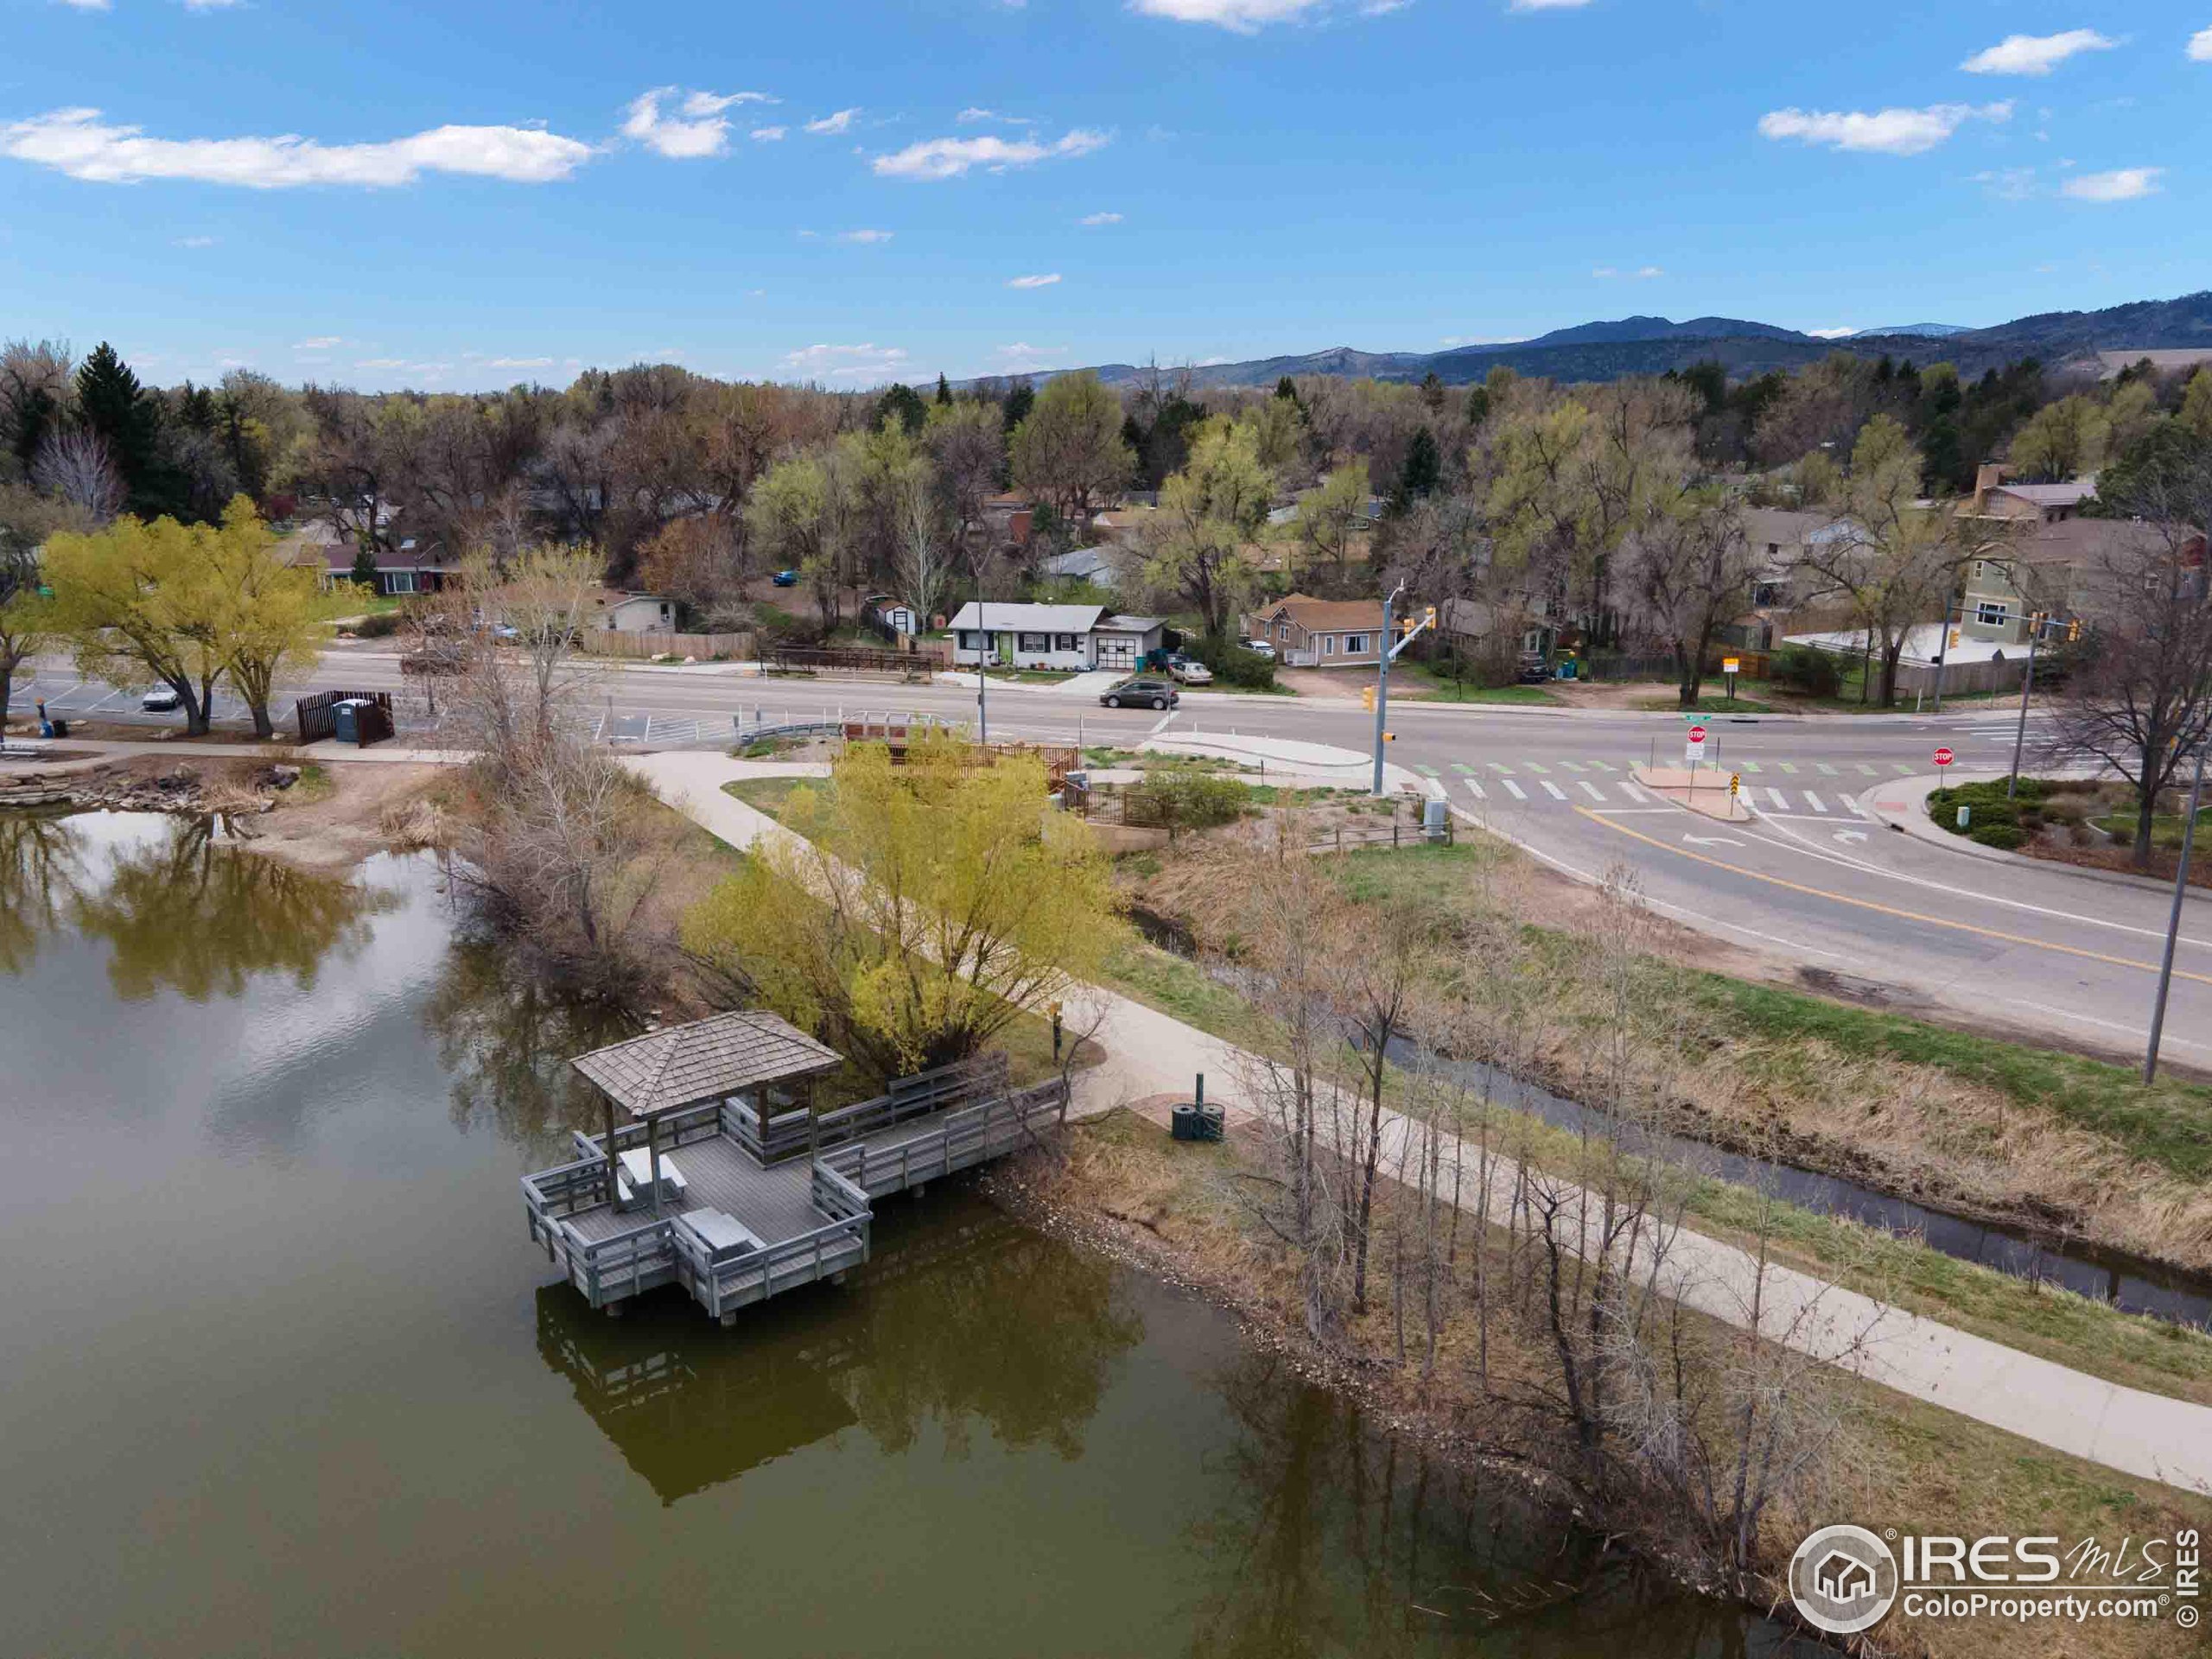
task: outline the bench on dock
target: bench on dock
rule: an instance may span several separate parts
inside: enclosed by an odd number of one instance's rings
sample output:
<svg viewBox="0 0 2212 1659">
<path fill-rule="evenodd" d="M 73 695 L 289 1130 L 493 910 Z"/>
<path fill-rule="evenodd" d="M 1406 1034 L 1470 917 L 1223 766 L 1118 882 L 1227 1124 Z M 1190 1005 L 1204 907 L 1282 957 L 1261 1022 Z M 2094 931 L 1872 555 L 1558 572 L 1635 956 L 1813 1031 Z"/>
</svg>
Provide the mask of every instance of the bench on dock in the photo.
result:
<svg viewBox="0 0 2212 1659">
<path fill-rule="evenodd" d="M 1020 1150 L 1065 1113 L 1065 1079 L 1011 1089 L 1003 1056 L 995 1055 L 892 1083 L 886 1096 L 816 1115 L 808 1096 L 811 1079 L 842 1058 L 770 1014 L 724 1014 L 632 1039 L 571 1061 L 607 1101 L 604 1135 L 573 1131 L 574 1161 L 522 1178 L 531 1236 L 592 1306 L 617 1312 L 623 1300 L 664 1284 L 677 1284 L 725 1324 L 743 1306 L 817 1280 L 835 1279 L 868 1260 L 873 1200 Z M 632 1120 L 617 1126 L 615 1104 Z"/>
</svg>

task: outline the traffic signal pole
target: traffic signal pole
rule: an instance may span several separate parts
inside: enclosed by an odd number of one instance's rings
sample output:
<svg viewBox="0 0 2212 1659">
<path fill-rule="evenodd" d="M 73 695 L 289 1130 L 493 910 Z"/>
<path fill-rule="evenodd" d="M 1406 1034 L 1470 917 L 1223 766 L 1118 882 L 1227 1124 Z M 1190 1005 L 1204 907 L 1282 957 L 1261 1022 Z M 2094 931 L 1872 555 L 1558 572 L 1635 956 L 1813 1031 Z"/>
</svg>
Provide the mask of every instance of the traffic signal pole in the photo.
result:
<svg viewBox="0 0 2212 1659">
<path fill-rule="evenodd" d="M 1378 643 L 1378 672 L 1375 700 L 1374 752 L 1371 792 L 1375 798 L 1384 797 L 1384 767 L 1389 672 L 1395 652 L 1391 646 L 1395 604 L 1403 588 L 1402 582 L 1383 599 L 1382 632 Z"/>
<path fill-rule="evenodd" d="M 2212 747 L 2212 739 L 2201 736 L 2196 755 L 2193 785 L 2187 806 L 2171 908 L 2149 1033 L 2143 1075 L 2146 1087 L 2155 1080 L 2179 929 L 2182 922 L 2196 820 L 2202 805 L 2207 749 Z"/>
<path fill-rule="evenodd" d="M 2015 798 L 2022 764 L 2025 724 L 2031 696 L 2036 656 L 2041 630 L 2040 617 L 2031 627 L 2029 640 L 2029 652 L 2024 671 L 2023 691 L 2016 730 L 2016 739 L 2007 789 L 2007 802 Z"/>
</svg>

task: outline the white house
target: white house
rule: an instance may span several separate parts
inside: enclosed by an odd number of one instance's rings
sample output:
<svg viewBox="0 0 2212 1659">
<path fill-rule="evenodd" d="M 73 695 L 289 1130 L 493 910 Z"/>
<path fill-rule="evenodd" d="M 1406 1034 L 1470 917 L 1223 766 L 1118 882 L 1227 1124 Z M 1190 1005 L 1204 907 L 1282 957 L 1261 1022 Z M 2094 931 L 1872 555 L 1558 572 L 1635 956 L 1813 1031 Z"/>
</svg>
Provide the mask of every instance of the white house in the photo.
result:
<svg viewBox="0 0 2212 1659">
<path fill-rule="evenodd" d="M 664 632 L 675 630 L 676 614 L 673 601 L 652 594 L 629 594 L 608 600 L 599 613 L 601 629 L 632 633 Z"/>
<path fill-rule="evenodd" d="M 969 603 L 951 620 L 956 664 L 971 665 L 983 662 L 1014 667 L 1080 671 L 1100 668 L 1135 670 L 1162 643 L 1163 620 L 1110 613 L 1097 605 L 1059 605 L 1004 602 Z"/>
</svg>

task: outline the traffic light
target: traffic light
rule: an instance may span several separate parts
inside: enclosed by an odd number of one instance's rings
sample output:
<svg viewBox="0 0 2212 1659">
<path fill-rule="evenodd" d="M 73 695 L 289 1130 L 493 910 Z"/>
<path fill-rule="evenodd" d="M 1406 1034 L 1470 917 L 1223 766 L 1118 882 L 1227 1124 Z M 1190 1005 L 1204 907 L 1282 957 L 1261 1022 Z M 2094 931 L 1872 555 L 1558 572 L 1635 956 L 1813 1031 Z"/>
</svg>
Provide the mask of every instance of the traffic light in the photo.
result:
<svg viewBox="0 0 2212 1659">
<path fill-rule="evenodd" d="M 2077 618 L 2069 622 L 2066 638 L 2069 643 L 2078 642 L 2082 633 L 2082 624 L 2081 620 Z"/>
<path fill-rule="evenodd" d="M 1424 626 L 1433 628 L 1437 626 L 1437 608 L 1433 606 L 1426 607 L 1424 618 Z"/>
<path fill-rule="evenodd" d="M 1374 711 L 1376 702 L 1376 690 L 1373 685 L 1363 687 L 1361 694 L 1363 707 L 1367 712 Z"/>
<path fill-rule="evenodd" d="M 1383 741 L 1387 743 L 1395 742 L 1395 733 L 1386 731 L 1383 734 Z"/>
</svg>

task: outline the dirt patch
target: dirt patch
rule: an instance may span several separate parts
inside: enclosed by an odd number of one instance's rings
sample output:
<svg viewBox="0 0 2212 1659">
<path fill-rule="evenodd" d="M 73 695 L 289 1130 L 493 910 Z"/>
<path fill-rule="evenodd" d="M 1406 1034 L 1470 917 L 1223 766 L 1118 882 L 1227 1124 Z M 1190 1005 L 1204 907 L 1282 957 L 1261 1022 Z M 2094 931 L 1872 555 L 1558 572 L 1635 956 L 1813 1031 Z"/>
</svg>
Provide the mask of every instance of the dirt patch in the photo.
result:
<svg viewBox="0 0 2212 1659">
<path fill-rule="evenodd" d="M 397 847 L 430 845 L 440 840 L 438 811 L 431 796 L 447 768 L 432 764 L 369 764 L 340 762 L 310 765 L 291 791 L 276 791 L 271 810 L 241 824 L 245 843 L 252 849 L 307 868 L 329 871 L 348 868 L 372 855 Z M 240 761 L 234 764 L 250 774 L 264 770 L 259 762 Z"/>
<path fill-rule="evenodd" d="M 1275 677 L 1276 683 L 1300 696 L 1318 700 L 1359 702 L 1362 690 L 1373 685 L 1375 678 L 1372 664 L 1364 670 L 1351 669 L 1333 671 L 1277 666 Z"/>
</svg>

